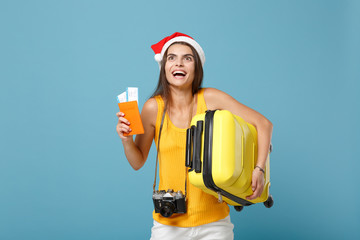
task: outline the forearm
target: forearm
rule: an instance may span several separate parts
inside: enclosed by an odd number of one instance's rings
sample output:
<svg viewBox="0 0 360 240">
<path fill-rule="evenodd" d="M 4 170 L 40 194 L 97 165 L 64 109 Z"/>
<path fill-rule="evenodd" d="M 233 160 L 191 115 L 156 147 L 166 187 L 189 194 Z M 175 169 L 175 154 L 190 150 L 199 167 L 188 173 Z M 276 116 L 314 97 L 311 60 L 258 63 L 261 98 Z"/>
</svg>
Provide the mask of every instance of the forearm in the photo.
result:
<svg viewBox="0 0 360 240">
<path fill-rule="evenodd" d="M 266 162 L 269 151 L 273 127 L 272 123 L 266 119 L 264 119 L 255 127 L 257 127 L 258 137 L 258 157 L 256 165 L 264 169 L 266 165 Z"/>
<path fill-rule="evenodd" d="M 132 140 L 130 141 L 123 141 L 123 145 L 125 154 L 128 161 L 134 170 L 138 170 L 144 165 L 145 161 L 145 160 L 141 151 L 137 145 Z"/>
</svg>

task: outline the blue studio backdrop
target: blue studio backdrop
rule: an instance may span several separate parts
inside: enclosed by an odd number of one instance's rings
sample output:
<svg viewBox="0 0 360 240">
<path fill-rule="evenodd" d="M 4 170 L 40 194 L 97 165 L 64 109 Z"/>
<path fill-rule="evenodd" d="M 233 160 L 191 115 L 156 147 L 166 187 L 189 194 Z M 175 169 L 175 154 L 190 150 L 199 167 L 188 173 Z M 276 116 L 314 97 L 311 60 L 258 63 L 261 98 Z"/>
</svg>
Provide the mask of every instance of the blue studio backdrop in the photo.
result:
<svg viewBox="0 0 360 240">
<path fill-rule="evenodd" d="M 43 0 L 21 1 L 0 0 L 0 82 L 0 240 L 36 239 L 41 240 L 149 239 L 152 222 L 152 186 L 155 162 L 155 147 L 151 149 L 147 162 L 141 170 L 135 172 L 126 160 L 121 142 L 115 130 L 118 107 L 115 97 L 129 87 L 139 87 L 140 108 L 153 92 L 157 82 L 159 70 L 150 46 L 176 31 L 191 35 L 202 45 L 206 55 L 204 87 L 215 87 L 228 93 L 241 102 L 265 115 L 274 125 L 273 140 L 274 150 L 271 156 L 271 191 L 275 201 L 274 207 L 268 210 L 261 204 L 247 207 L 240 214 L 231 209 L 231 219 L 235 226 L 235 239 L 360 239 L 359 175 L 360 69 L 360 1 L 322 0 L 289 1 L 285 0 L 263 1 L 147 1 L 143 0 L 127 1 Z"/>
</svg>

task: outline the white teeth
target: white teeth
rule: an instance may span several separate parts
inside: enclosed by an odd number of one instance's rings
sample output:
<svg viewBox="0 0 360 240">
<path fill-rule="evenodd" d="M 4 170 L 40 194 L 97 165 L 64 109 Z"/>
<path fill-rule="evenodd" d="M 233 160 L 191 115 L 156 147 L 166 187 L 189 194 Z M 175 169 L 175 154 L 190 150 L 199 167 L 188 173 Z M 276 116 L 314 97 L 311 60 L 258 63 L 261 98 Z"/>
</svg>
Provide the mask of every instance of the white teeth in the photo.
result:
<svg viewBox="0 0 360 240">
<path fill-rule="evenodd" d="M 183 71 L 175 71 L 174 70 L 173 75 L 177 74 L 181 74 L 185 75 L 187 74 Z"/>
</svg>

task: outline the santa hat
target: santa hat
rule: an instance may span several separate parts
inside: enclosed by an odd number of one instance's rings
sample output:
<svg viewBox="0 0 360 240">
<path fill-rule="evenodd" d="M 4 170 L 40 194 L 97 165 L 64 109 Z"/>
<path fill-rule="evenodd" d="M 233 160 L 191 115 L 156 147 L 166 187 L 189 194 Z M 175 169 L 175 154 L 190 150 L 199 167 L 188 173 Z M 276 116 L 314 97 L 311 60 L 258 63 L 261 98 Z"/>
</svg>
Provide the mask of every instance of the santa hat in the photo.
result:
<svg viewBox="0 0 360 240">
<path fill-rule="evenodd" d="M 191 37 L 187 35 L 182 33 L 177 32 L 169 36 L 168 36 L 163 39 L 159 42 L 151 46 L 151 47 L 155 53 L 155 57 L 154 55 L 155 60 L 159 63 L 159 66 L 161 66 L 161 62 L 163 58 L 163 56 L 168 47 L 175 42 L 184 42 L 190 44 L 197 52 L 200 58 L 202 65 L 204 65 L 205 61 L 205 55 L 203 50 L 199 44 Z"/>
</svg>

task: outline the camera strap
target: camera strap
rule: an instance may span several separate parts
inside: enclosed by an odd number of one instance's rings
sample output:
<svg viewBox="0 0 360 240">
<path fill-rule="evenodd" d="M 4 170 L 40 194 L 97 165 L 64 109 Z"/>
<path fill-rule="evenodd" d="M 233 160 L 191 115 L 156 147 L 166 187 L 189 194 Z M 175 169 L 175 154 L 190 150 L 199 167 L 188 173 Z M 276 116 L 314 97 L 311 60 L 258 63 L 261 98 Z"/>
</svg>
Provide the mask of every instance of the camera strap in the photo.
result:
<svg viewBox="0 0 360 240">
<path fill-rule="evenodd" d="M 157 174 L 157 170 L 158 160 L 160 145 L 160 139 L 163 126 L 163 121 L 164 123 L 165 114 L 167 109 L 167 105 L 166 103 L 163 111 L 162 118 L 160 126 L 158 140 L 157 151 L 156 160 L 155 171 L 155 175 L 153 187 L 153 193 L 155 193 Z M 187 172 L 188 172 L 186 168 L 185 169 L 185 199 L 187 195 Z M 191 123 L 192 116 L 193 104 L 193 100 L 190 109 L 190 121 Z"/>
<path fill-rule="evenodd" d="M 157 174 L 158 157 L 159 153 L 160 145 L 160 141 L 161 133 L 163 126 L 163 124 L 165 116 L 166 111 L 166 107 L 164 107 L 163 114 L 162 113 L 162 118 L 160 126 L 158 140 L 157 151 L 156 160 L 155 171 L 155 175 L 153 187 L 153 193 L 155 193 Z"/>
</svg>

